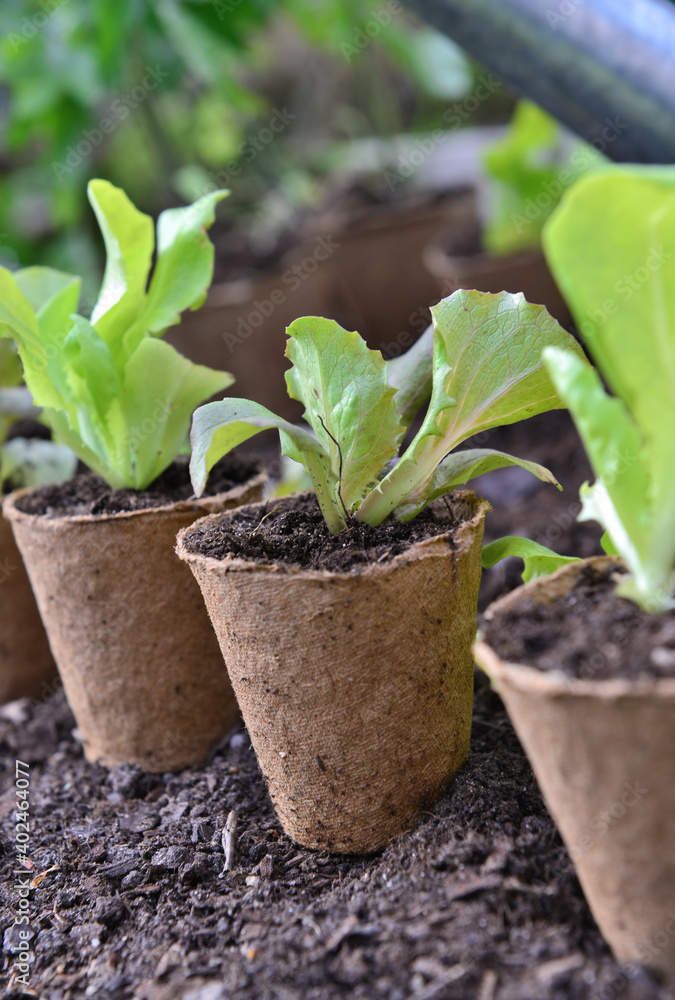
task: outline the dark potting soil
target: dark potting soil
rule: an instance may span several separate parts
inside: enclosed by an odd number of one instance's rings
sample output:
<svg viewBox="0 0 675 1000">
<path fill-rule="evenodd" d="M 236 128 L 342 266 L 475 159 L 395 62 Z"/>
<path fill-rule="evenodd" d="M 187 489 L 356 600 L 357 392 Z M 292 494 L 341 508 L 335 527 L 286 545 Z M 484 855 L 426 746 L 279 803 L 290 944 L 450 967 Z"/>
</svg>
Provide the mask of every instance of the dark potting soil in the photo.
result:
<svg viewBox="0 0 675 1000">
<path fill-rule="evenodd" d="M 188 499 L 195 494 L 190 481 L 187 457 L 181 456 L 145 490 L 113 489 L 99 476 L 91 472 L 80 473 L 66 482 L 50 484 L 32 492 L 20 500 L 17 506 L 25 513 L 51 517 L 109 514 L 160 507 Z M 259 470 L 255 462 L 229 454 L 214 466 L 208 481 L 205 493 L 211 495 L 227 491 L 245 482 Z"/>
<path fill-rule="evenodd" d="M 448 234 L 440 245 L 448 258 L 469 257 L 480 255 L 483 251 L 482 231 L 478 220 L 460 226 L 456 226 Z"/>
<path fill-rule="evenodd" d="M 597 931 L 569 861 L 499 699 L 478 675 L 471 754 L 447 793 L 412 831 L 396 839 L 378 857 L 358 858 L 302 850 L 281 833 L 245 731 L 233 732 L 205 767 L 152 777 L 127 764 L 111 771 L 86 763 L 61 692 L 42 703 L 17 702 L 0 710 L 1 792 L 0 929 L 4 935 L 2 975 L 8 985 L 20 942 L 15 922 L 21 884 L 29 882 L 30 987 L 44 1000 L 341 1000 L 674 1000 L 675 992 L 659 988 L 643 970 L 618 968 Z M 29 772 L 30 829 L 26 867 L 17 858 L 15 759 Z M 223 874 L 222 830 L 232 808 L 240 819 L 234 871 Z M 22 996 L 6 984 L 4 996 Z"/>
<path fill-rule="evenodd" d="M 380 856 L 362 859 L 306 851 L 293 845 L 280 831 L 245 732 L 235 732 L 206 767 L 155 777 L 125 766 L 109 773 L 84 761 L 68 708 L 59 692 L 43 703 L 18 702 L 0 709 L 0 931 L 4 936 L 1 981 L 9 982 L 17 945 L 14 924 L 18 899 L 15 759 L 30 764 L 30 880 L 58 864 L 30 892 L 31 987 L 45 1000 L 273 1000 L 620 1000 L 675 1000 L 675 990 L 658 987 L 644 971 L 617 967 L 600 937 L 500 700 L 478 674 L 470 757 L 445 796 L 410 833 L 398 838 Z M 475 486 L 495 507 L 486 522 L 486 541 L 507 534 L 524 534 L 565 554 L 598 555 L 600 528 L 588 522 L 577 524 L 578 487 L 591 473 L 567 413 L 559 411 L 482 435 L 473 446 L 497 448 L 548 465 L 566 489 L 562 494 L 516 468 L 483 475 Z M 481 606 L 519 583 L 519 560 L 509 559 L 483 574 Z M 239 812 L 237 868 L 223 879 L 222 827 L 231 808 Z"/>
<path fill-rule="evenodd" d="M 262 564 L 278 563 L 306 568 L 345 572 L 358 572 L 364 565 L 386 561 L 404 551 L 418 541 L 452 531 L 471 513 L 470 505 L 460 497 L 448 497 L 442 517 L 428 509 L 410 522 L 389 522 L 375 527 L 355 522 L 338 534 L 332 534 L 328 529 L 314 494 L 307 493 L 295 497 L 269 501 L 265 506 L 254 511 L 244 508 L 219 523 L 203 526 L 197 525 L 190 534 L 188 547 L 191 552 L 218 559 L 231 554 Z"/>
<path fill-rule="evenodd" d="M 487 641 L 504 660 L 532 666 L 544 671 L 558 670 L 576 679 L 604 680 L 615 677 L 634 678 L 640 675 L 655 677 L 675 677 L 675 611 L 651 616 L 632 602 L 616 595 L 615 584 L 624 572 L 619 566 L 612 565 L 606 571 L 586 566 L 571 593 L 550 604 L 543 605 L 532 599 L 522 603 L 518 612 L 500 611 L 482 622 L 481 629 Z"/>
<path fill-rule="evenodd" d="M 17 438 L 51 440 L 51 431 L 49 427 L 36 420 L 26 418 L 13 422 L 8 431 L 7 436 L 7 441 Z"/>
</svg>

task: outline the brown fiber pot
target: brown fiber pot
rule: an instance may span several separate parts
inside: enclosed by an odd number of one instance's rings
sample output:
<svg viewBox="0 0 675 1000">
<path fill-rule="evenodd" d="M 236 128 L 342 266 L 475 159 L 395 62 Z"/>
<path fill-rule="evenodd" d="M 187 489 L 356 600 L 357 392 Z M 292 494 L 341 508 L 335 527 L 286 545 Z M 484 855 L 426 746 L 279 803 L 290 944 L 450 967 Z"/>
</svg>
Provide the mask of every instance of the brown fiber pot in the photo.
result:
<svg viewBox="0 0 675 1000">
<path fill-rule="evenodd" d="M 528 302 L 544 305 L 552 316 L 565 326 L 571 323 L 570 313 L 555 282 L 542 252 L 526 251 L 501 257 L 496 257 L 484 252 L 463 256 L 449 254 L 439 243 L 429 245 L 424 254 L 424 261 L 431 274 L 445 282 L 446 294 L 453 288 L 468 288 L 493 293 L 497 293 L 504 290 L 513 293 L 522 292 Z"/>
<path fill-rule="evenodd" d="M 475 657 L 500 695 L 529 758 L 548 807 L 562 834 L 590 907 L 603 934 L 620 963 L 642 963 L 673 980 L 675 972 L 675 680 L 579 680 L 504 661 L 484 642 L 476 643 Z M 601 567 L 617 559 L 598 557 L 566 566 L 549 577 L 537 579 L 496 601 L 486 613 L 488 617 L 502 607 L 516 610 L 527 601 L 536 600 L 548 604 L 571 591 L 585 563 Z"/>
<path fill-rule="evenodd" d="M 196 583 L 174 554 L 175 533 L 208 512 L 235 507 L 260 498 L 265 477 L 260 475 L 225 493 L 158 508 L 113 514 L 51 517 L 23 513 L 18 505 L 26 491 L 17 491 L 5 500 L 3 511 L 12 524 L 34 591 L 70 705 L 76 718 L 87 759 L 111 767 L 126 761 L 156 772 L 176 770 L 205 760 L 210 750 L 235 722 L 239 712 Z"/>
<path fill-rule="evenodd" d="M 453 506 L 464 522 L 453 532 L 419 542 L 386 563 L 371 564 L 358 573 L 307 570 L 279 564 L 259 565 L 231 555 L 219 560 L 189 552 L 190 528 L 180 533 L 177 550 L 197 578 L 218 637 L 240 707 L 279 818 L 287 834 L 303 846 L 368 854 L 411 827 L 424 809 L 442 793 L 466 757 L 469 745 L 473 688 L 472 642 L 475 632 L 483 527 L 489 505 L 468 491 L 454 494 Z M 226 521 L 228 513 L 199 521 L 200 527 Z"/>
<path fill-rule="evenodd" d="M 57 672 L 44 628 L 42 624 L 29 579 L 14 539 L 10 523 L 0 513 L 0 704 L 22 697 L 39 698 L 53 690 Z"/>
</svg>

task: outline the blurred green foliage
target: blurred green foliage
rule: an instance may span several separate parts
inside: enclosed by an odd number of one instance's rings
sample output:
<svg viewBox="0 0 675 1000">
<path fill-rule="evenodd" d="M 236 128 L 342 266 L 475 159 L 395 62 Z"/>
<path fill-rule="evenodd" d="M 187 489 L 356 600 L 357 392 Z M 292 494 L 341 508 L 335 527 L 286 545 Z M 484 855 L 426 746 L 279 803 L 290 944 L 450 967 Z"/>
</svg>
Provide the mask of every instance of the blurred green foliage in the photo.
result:
<svg viewBox="0 0 675 1000">
<path fill-rule="evenodd" d="M 580 140 L 565 141 L 564 134 L 557 121 L 537 105 L 522 99 L 517 105 L 509 128 L 503 137 L 489 149 L 484 158 L 486 172 L 494 184 L 492 212 L 484 230 L 483 240 L 486 250 L 496 255 L 508 255 L 519 251 L 539 248 L 543 226 L 559 202 L 564 192 L 582 175 L 605 164 L 606 160 L 596 148 Z"/>
<path fill-rule="evenodd" d="M 282 199 L 303 201 L 314 192 L 305 156 L 314 127 L 325 140 L 389 134 L 412 127 L 434 127 L 446 101 L 469 90 L 473 73 L 461 53 L 447 40 L 425 28 L 415 28 L 397 0 L 191 0 L 2 0 L 0 7 L 0 263 L 13 268 L 37 262 L 82 274 L 89 296 L 98 283 L 100 260 L 99 240 L 86 215 L 85 183 L 94 176 L 104 177 L 128 191 L 132 200 L 153 214 L 170 205 L 188 201 L 217 186 L 233 186 L 232 212 L 242 200 L 251 204 L 278 185 Z M 287 102 L 292 109 L 291 125 L 265 157 L 249 155 L 276 112 L 283 114 Z M 326 58 L 311 67 L 283 62 L 283 50 L 290 37 L 301 35 Z"/>
</svg>

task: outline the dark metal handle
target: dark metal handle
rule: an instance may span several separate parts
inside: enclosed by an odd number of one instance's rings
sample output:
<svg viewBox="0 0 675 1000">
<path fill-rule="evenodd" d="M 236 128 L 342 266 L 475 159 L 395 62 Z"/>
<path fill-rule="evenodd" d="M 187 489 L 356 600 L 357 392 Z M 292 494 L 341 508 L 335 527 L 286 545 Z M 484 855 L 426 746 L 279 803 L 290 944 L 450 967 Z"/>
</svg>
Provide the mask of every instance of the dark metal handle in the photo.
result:
<svg viewBox="0 0 675 1000">
<path fill-rule="evenodd" d="M 440 29 L 525 97 L 529 97 L 613 160 L 648 163 L 675 163 L 675 5 L 665 0 L 407 0 L 406 7 Z"/>
</svg>

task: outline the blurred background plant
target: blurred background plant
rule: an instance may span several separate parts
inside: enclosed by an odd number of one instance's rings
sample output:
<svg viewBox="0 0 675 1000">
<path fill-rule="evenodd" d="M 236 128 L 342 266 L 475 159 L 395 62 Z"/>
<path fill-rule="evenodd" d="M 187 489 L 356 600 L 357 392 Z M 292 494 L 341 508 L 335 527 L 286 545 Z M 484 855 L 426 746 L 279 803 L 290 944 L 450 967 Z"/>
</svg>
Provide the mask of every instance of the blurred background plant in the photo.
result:
<svg viewBox="0 0 675 1000">
<path fill-rule="evenodd" d="M 169 205 L 190 201 L 216 186 L 232 186 L 227 226 L 241 219 L 262 244 L 272 242 L 294 213 L 310 210 L 321 199 L 322 181 L 331 169 L 354 160 L 354 145 L 442 127 L 449 102 L 471 93 L 478 70 L 451 41 L 411 19 L 397 0 L 238 0 L 3 0 L 0 10 L 0 263 L 13 267 L 39 262 L 84 275 L 85 299 L 93 296 L 100 277 L 101 251 L 86 211 L 85 188 L 90 177 L 103 177 L 124 188 L 137 205 L 154 214 Z M 514 100 L 500 89 L 463 117 L 463 123 L 507 120 Z M 356 159 L 364 159 L 366 146 L 357 146 Z M 381 167 L 375 155 L 372 169 Z"/>
<path fill-rule="evenodd" d="M 13 342 L 0 338 L 0 497 L 16 488 L 39 485 L 56 480 L 68 478 L 74 474 L 78 460 L 66 445 L 52 441 L 49 429 L 39 421 L 40 412 L 34 405 L 28 389 L 22 385 L 21 366 Z"/>
<path fill-rule="evenodd" d="M 504 136 L 487 151 L 484 157 L 485 170 L 491 182 L 491 194 L 489 212 L 483 235 L 484 248 L 497 256 L 540 247 L 543 226 L 559 202 L 564 192 L 582 175 L 607 164 L 606 158 L 593 146 L 572 137 L 559 126 L 556 120 L 530 101 L 522 100 L 517 104 L 509 127 Z"/>
</svg>

